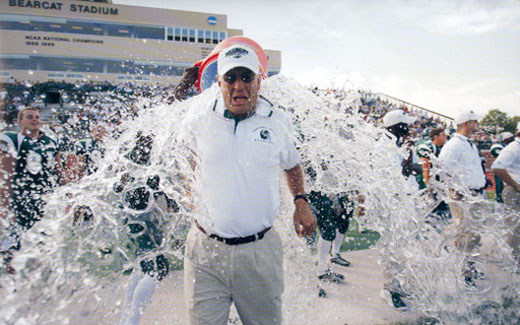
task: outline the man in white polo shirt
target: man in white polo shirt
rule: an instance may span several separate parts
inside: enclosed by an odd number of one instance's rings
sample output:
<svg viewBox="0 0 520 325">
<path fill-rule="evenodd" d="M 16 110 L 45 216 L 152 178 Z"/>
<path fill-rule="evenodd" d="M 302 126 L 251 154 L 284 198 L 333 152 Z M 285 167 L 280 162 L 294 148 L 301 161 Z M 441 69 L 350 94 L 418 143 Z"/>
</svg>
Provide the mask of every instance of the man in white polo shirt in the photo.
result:
<svg viewBox="0 0 520 325">
<path fill-rule="evenodd" d="M 459 113 L 454 122 L 457 126 L 457 131 L 453 136 L 443 147 L 439 155 L 439 159 L 443 165 L 444 170 L 451 176 L 457 178 L 463 186 L 474 194 L 481 193 L 485 185 L 485 177 L 480 158 L 479 151 L 475 143 L 468 138 L 479 128 L 478 117 L 472 110 L 467 110 Z"/>
<path fill-rule="evenodd" d="M 293 141 L 290 119 L 267 100 L 258 94 L 261 82 L 258 58 L 253 49 L 240 45 L 235 45 L 221 51 L 218 58 L 218 73 L 217 80 L 221 93 L 193 127 L 195 144 L 193 151 L 196 156 L 196 182 L 203 204 L 197 207 L 197 218 L 187 237 L 184 267 L 186 303 L 188 307 L 190 324 L 227 324 L 230 306 L 234 302 L 243 324 L 282 324 L 281 297 L 283 290 L 283 252 L 281 239 L 272 226 L 280 207 L 279 186 L 279 170 L 283 168 L 289 188 L 294 197 L 295 210 L 293 217 L 296 232 L 301 236 L 308 236 L 316 229 L 316 221 L 308 205 L 304 190 L 300 158 Z"/>
<path fill-rule="evenodd" d="M 457 126 L 456 132 L 453 136 L 443 147 L 439 155 L 439 159 L 443 169 L 455 182 L 452 187 L 449 204 L 457 234 L 455 243 L 458 249 L 468 253 L 474 249 L 480 242 L 480 236 L 467 229 L 469 225 L 469 214 L 474 215 L 481 214 L 481 207 L 477 200 L 473 200 L 482 195 L 486 181 L 482 166 L 478 148 L 469 138 L 479 128 L 478 115 L 471 110 L 464 110 L 457 115 L 454 121 Z M 465 279 L 468 284 L 473 283 L 473 279 L 479 274 L 473 267 L 474 263 L 468 259 L 467 265 L 463 271 Z"/>
<path fill-rule="evenodd" d="M 519 122 L 516 129 L 516 138 L 511 142 L 502 150 L 492 166 L 494 173 L 506 184 L 502 195 L 504 203 L 509 209 L 516 212 L 520 212 L 520 122 Z M 514 255 L 520 266 L 520 226 L 517 219 L 512 218 L 506 221 L 512 226 L 516 225 L 513 230 L 508 239 L 508 242 L 512 247 Z"/>
</svg>

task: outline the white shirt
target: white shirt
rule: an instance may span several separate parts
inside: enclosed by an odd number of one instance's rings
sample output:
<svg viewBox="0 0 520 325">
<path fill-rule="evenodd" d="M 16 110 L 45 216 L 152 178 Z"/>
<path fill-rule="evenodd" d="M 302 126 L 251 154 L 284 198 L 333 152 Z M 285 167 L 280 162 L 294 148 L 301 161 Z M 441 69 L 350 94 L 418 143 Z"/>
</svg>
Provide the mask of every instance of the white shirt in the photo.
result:
<svg viewBox="0 0 520 325">
<path fill-rule="evenodd" d="M 516 137 L 515 140 L 510 143 L 503 149 L 501 151 L 499 155 L 492 165 L 492 169 L 506 169 L 507 171 L 516 183 L 520 183 L 520 137 Z"/>
<path fill-rule="evenodd" d="M 469 189 L 482 189 L 485 185 L 485 178 L 478 149 L 474 143 L 470 143 L 468 138 L 456 132 L 453 137 L 444 145 L 439 155 L 439 159 L 442 165 L 442 168 L 450 175 L 454 177 L 458 177 L 464 185 Z"/>
<path fill-rule="evenodd" d="M 279 183 L 280 168 L 284 170 L 291 169 L 300 163 L 300 157 L 294 144 L 290 119 L 281 111 L 272 108 L 272 104 L 260 97 L 255 110 L 255 114 L 237 123 L 234 119 L 224 117 L 225 108 L 223 99 L 219 97 L 213 106 L 196 122 L 195 129 L 196 152 L 200 162 L 200 191 L 206 210 L 205 215 L 197 220 L 207 232 L 226 238 L 250 236 L 272 225 L 278 213 L 280 204 Z"/>
</svg>

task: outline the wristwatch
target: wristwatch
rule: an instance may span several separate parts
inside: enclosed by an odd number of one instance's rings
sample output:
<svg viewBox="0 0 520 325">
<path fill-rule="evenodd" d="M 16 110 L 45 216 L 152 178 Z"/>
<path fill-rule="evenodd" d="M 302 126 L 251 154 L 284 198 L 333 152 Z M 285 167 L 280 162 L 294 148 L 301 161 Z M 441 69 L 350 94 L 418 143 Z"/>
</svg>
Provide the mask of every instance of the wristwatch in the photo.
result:
<svg viewBox="0 0 520 325">
<path fill-rule="evenodd" d="M 303 194 L 297 194 L 299 195 L 294 196 L 293 202 L 295 203 L 298 199 L 302 199 L 308 203 L 309 201 L 307 197 L 307 195 Z"/>
</svg>

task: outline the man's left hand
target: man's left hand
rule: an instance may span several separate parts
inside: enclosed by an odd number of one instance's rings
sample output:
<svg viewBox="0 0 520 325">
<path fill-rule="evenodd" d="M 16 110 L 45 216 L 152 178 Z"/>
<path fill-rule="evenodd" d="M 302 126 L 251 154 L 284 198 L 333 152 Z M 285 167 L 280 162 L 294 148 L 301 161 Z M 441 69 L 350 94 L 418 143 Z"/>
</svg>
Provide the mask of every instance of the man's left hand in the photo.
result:
<svg viewBox="0 0 520 325">
<path fill-rule="evenodd" d="M 307 202 L 301 198 L 300 200 L 296 200 L 295 204 L 295 208 L 293 216 L 293 219 L 296 233 L 301 237 L 309 236 L 313 233 L 316 228 L 316 218 L 312 213 Z"/>
</svg>

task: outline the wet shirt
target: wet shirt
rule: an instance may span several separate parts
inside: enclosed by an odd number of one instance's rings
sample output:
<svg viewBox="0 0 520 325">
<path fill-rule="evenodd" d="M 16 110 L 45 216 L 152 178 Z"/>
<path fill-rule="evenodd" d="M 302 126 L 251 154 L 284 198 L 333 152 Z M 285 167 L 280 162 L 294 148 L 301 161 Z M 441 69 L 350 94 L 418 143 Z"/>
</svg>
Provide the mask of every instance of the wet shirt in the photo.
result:
<svg viewBox="0 0 520 325">
<path fill-rule="evenodd" d="M 285 170 L 291 169 L 300 163 L 300 156 L 295 147 L 290 119 L 282 111 L 275 109 L 271 103 L 260 97 L 254 113 L 242 120 L 237 119 L 225 108 L 223 99 L 219 96 L 215 102 L 194 126 L 195 150 L 200 162 L 200 178 L 199 189 L 205 209 L 198 221 L 208 232 L 225 238 L 250 236 L 272 225 L 280 207 L 279 180 L 280 169 Z"/>
<path fill-rule="evenodd" d="M 498 157 L 494 162 L 491 169 L 506 169 L 515 182 L 520 183 L 520 138 L 516 136 L 515 140 L 508 144 L 500 153 Z"/>
<path fill-rule="evenodd" d="M 449 175 L 459 178 L 467 188 L 475 190 L 483 188 L 485 184 L 485 178 L 481 163 L 481 160 L 477 146 L 466 137 L 456 132 L 455 134 L 443 147 L 439 156 L 442 166 Z"/>
<path fill-rule="evenodd" d="M 46 135 L 41 130 L 38 139 L 32 139 L 16 132 L 5 132 L 0 135 L 0 150 L 10 153 L 16 160 L 16 164 L 13 182 L 13 196 L 15 197 L 26 192 L 36 193 L 41 194 L 49 191 L 57 184 L 56 163 L 55 158 L 58 152 L 58 145 L 57 141 Z"/>
</svg>

